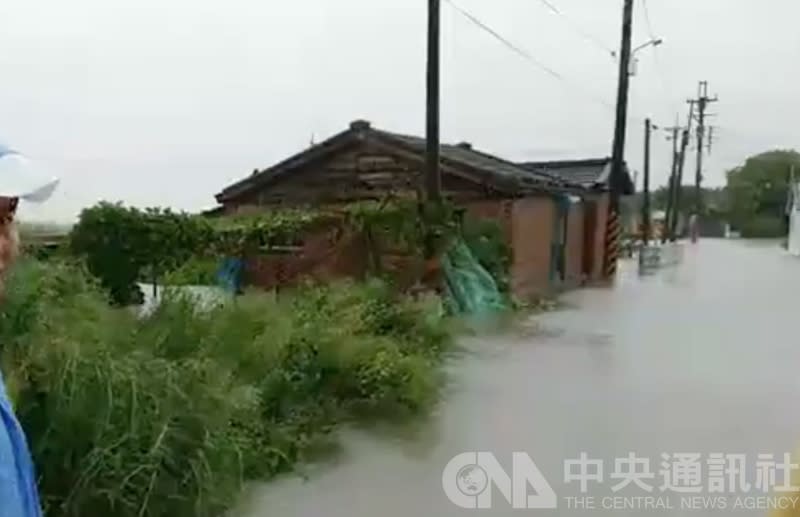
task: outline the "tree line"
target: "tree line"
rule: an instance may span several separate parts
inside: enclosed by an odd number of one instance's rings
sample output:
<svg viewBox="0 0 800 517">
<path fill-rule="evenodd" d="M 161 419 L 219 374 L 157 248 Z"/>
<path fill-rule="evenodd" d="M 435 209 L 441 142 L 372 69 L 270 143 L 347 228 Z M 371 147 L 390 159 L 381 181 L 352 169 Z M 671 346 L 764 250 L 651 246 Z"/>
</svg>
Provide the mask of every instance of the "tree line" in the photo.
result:
<svg viewBox="0 0 800 517">
<path fill-rule="evenodd" d="M 702 200 L 701 204 L 703 216 L 722 219 L 729 223 L 733 229 L 741 232 L 743 237 L 757 238 L 780 237 L 786 234 L 786 210 L 789 199 L 789 187 L 791 180 L 791 172 L 794 167 L 796 180 L 800 180 L 800 153 L 793 150 L 774 150 L 751 156 L 743 164 L 726 171 L 726 187 L 701 188 Z M 681 190 L 679 212 L 685 215 L 692 214 L 697 205 L 695 185 L 682 185 Z M 653 210 L 666 210 L 669 195 L 667 186 L 662 186 L 651 192 L 651 205 Z M 630 203 L 635 207 L 641 207 L 642 194 L 638 193 Z"/>
</svg>

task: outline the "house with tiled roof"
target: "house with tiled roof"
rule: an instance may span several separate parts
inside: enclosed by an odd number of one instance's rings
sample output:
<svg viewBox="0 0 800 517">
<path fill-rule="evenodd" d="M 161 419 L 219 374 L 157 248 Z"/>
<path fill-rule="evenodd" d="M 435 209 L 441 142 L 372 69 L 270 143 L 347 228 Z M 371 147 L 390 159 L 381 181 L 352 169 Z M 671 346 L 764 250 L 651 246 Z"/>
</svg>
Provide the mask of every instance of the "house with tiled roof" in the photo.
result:
<svg viewBox="0 0 800 517">
<path fill-rule="evenodd" d="M 513 253 L 511 268 L 511 288 L 520 297 L 543 294 L 554 289 L 581 284 L 602 271 L 602 256 L 586 259 L 584 227 L 588 221 L 600 226 L 597 205 L 590 214 L 584 210 L 584 196 L 595 194 L 583 181 L 555 173 L 547 168 L 531 168 L 479 150 L 468 143 L 442 144 L 440 151 L 443 196 L 473 216 L 493 219 L 500 223 Z M 225 214 L 245 213 L 279 207 L 328 206 L 373 199 L 421 197 L 424 186 L 425 142 L 423 138 L 377 129 L 365 120 L 356 120 L 343 131 L 267 168 L 255 170 L 252 174 L 224 188 L 215 196 Z"/>
</svg>

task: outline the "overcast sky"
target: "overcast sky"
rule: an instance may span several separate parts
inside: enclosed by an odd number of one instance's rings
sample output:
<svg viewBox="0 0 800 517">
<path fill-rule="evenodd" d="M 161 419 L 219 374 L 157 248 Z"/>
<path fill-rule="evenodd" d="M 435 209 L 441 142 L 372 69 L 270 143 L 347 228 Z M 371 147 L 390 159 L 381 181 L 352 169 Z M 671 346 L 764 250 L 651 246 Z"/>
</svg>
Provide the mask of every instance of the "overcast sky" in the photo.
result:
<svg viewBox="0 0 800 517">
<path fill-rule="evenodd" d="M 422 135 L 424 128 L 424 75 L 426 4 L 425 0 L 76 0 L 3 0 L 0 4 L 0 141 L 50 166 L 64 181 L 58 195 L 45 206 L 23 209 L 27 219 L 70 220 L 83 207 L 102 199 L 195 210 L 214 206 L 213 194 L 230 182 L 284 158 L 309 144 L 343 129 L 351 119 L 365 118 L 382 128 Z M 443 140 L 472 142 L 476 147 L 514 159 L 584 158 L 610 155 L 612 133 L 616 63 L 601 47 L 619 46 L 622 0 L 549 0 L 566 16 L 553 15 L 540 0 L 453 0 L 564 77 L 561 82 L 515 54 L 443 3 L 442 104 Z M 651 115 L 658 124 L 672 124 L 677 110 L 686 118 L 686 99 L 696 94 L 697 80 L 706 79 L 721 101 L 712 107 L 720 130 L 707 169 L 708 183 L 723 184 L 725 171 L 750 154 L 773 147 L 800 147 L 800 29 L 800 3 L 796 0 L 647 0 L 654 32 L 665 44 L 639 52 L 640 67 L 632 82 L 627 158 L 633 167 L 641 169 L 643 117 Z M 659 134 L 654 137 L 654 174 L 656 183 L 665 182 L 671 145 Z M 649 40 L 642 0 L 635 0 L 634 45 Z"/>
</svg>

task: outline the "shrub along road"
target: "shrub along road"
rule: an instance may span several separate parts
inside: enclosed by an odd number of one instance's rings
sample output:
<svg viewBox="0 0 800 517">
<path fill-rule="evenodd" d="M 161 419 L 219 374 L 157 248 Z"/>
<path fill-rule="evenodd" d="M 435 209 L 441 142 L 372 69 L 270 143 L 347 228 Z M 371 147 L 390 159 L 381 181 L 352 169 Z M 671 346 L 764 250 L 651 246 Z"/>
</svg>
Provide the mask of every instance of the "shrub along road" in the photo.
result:
<svg viewBox="0 0 800 517">
<path fill-rule="evenodd" d="M 30 261 L 19 264 L 10 276 L 0 314 L 3 370 L 20 419 L 27 433 L 40 479 L 41 494 L 47 516 L 218 516 L 235 502 L 245 481 L 266 479 L 292 468 L 316 442 L 324 438 L 335 425 L 346 420 L 424 411 L 436 397 L 439 384 L 439 361 L 452 342 L 438 307 L 396 298 L 382 283 L 346 284 L 302 288 L 277 300 L 267 295 L 253 295 L 201 312 L 186 298 L 166 299 L 155 311 L 143 318 L 112 306 L 100 286 L 79 268 L 55 262 L 44 264 Z"/>
</svg>

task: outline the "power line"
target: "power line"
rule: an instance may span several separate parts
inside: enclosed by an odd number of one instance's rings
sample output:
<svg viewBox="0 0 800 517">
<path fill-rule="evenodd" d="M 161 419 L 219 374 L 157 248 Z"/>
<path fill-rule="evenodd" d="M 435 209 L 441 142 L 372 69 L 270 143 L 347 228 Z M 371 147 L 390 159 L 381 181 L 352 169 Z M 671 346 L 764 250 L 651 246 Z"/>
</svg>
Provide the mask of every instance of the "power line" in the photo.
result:
<svg viewBox="0 0 800 517">
<path fill-rule="evenodd" d="M 667 113 L 672 112 L 672 105 L 669 99 L 671 98 L 671 89 L 670 89 L 665 75 L 663 71 L 663 67 L 659 56 L 660 52 L 658 47 L 653 46 L 653 57 L 656 67 L 664 100 L 667 107 Z M 643 11 L 644 15 L 645 23 L 649 38 L 653 41 L 657 40 L 649 12 L 647 0 L 642 0 Z"/>
<path fill-rule="evenodd" d="M 469 12 L 457 5 L 451 0 L 446 0 L 456 11 L 480 28 L 491 35 L 511 50 L 526 59 L 545 72 L 554 77 L 560 80 L 565 79 L 562 75 L 540 61 L 529 52 L 519 47 L 480 20 Z"/>
<path fill-rule="evenodd" d="M 598 47 L 600 49 L 605 53 L 609 54 L 612 58 L 616 58 L 616 52 L 595 36 L 585 30 L 578 24 L 566 15 L 552 3 L 548 0 L 537 0 L 541 3 L 549 10 L 553 13 L 563 18 L 566 23 L 578 34 L 587 41 Z"/>
<path fill-rule="evenodd" d="M 555 6 L 550 2 L 547 0 L 538 0 L 543 4 L 550 10 L 554 13 L 558 15 L 562 15 L 561 11 Z"/>
<path fill-rule="evenodd" d="M 654 33 L 653 28 L 649 14 L 649 11 L 647 5 L 647 0 L 642 0 L 643 9 L 647 30 L 649 35 L 652 40 L 656 39 Z"/>
<path fill-rule="evenodd" d="M 446 0 L 448 4 L 460 14 L 476 26 L 489 34 L 509 49 L 535 66 L 549 75 L 562 82 L 609 109 L 613 110 L 616 108 L 611 103 L 591 93 L 585 91 L 572 84 L 561 74 L 545 64 L 528 51 L 513 43 L 505 37 L 472 14 L 468 11 L 456 4 L 451 0 Z"/>
</svg>

